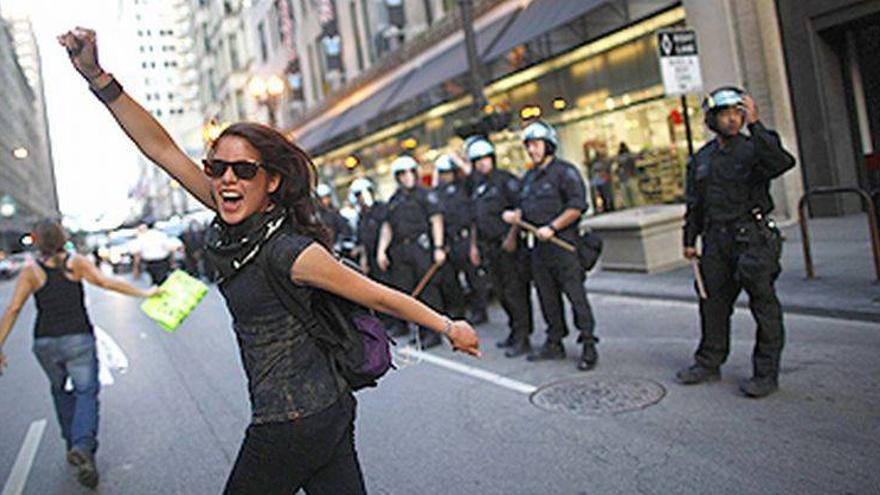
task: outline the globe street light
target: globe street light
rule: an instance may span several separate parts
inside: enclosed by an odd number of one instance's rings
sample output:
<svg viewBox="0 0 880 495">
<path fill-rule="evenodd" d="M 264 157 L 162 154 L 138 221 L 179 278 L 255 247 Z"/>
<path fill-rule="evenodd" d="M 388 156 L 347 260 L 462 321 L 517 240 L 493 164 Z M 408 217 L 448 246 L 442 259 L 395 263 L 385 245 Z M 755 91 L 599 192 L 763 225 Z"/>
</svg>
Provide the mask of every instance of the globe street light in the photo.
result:
<svg viewBox="0 0 880 495">
<path fill-rule="evenodd" d="M 12 152 L 13 156 L 17 159 L 21 160 L 25 159 L 29 156 L 29 152 L 27 148 L 23 147 L 16 147 Z"/>
<path fill-rule="evenodd" d="M 267 78 L 263 78 L 259 76 L 252 77 L 248 84 L 248 91 L 255 100 L 260 104 L 267 107 L 269 118 L 269 124 L 273 127 L 277 126 L 276 111 L 280 97 L 284 94 L 286 88 L 284 80 L 280 77 L 276 75 L 272 75 Z"/>
<path fill-rule="evenodd" d="M 16 214 L 17 207 L 14 199 L 8 194 L 4 194 L 0 199 L 0 216 L 2 219 L 4 224 L 8 224 L 9 219 Z M 4 251 L 8 251 L 7 232 L 5 227 L 0 230 L 0 250 Z"/>
</svg>

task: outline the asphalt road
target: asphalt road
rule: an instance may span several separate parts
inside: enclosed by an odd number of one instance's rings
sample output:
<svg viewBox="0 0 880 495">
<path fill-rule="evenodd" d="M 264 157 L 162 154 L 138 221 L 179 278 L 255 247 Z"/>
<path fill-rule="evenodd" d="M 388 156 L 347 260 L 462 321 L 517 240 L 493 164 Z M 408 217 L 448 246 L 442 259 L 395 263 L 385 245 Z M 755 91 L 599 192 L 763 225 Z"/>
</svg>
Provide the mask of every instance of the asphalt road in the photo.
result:
<svg viewBox="0 0 880 495">
<path fill-rule="evenodd" d="M 698 333 L 695 304 L 593 295 L 601 340 L 599 368 L 587 374 L 575 371 L 577 345 L 568 337 L 569 359 L 539 364 L 503 358 L 493 343 L 504 336 L 500 309 L 493 307 L 491 324 L 479 328 L 486 356 L 478 361 L 441 349 L 430 352 L 441 362 L 409 362 L 382 380 L 379 388 L 358 393 L 357 444 L 369 491 L 375 494 L 563 494 L 700 493 L 733 494 L 878 493 L 880 456 L 880 325 L 788 314 L 787 337 L 780 393 L 760 401 L 740 397 L 736 381 L 749 375 L 754 323 L 747 311 L 736 311 L 732 354 L 720 383 L 693 387 L 678 386 L 673 379 L 676 369 L 689 364 Z M 227 311 L 215 289 L 174 335 L 166 333 L 138 311 L 138 300 L 89 289 L 87 302 L 94 322 L 112 336 L 128 360 L 128 369 L 112 371 L 114 383 L 102 389 L 98 463 L 102 478 L 97 492 L 127 494 L 209 494 L 221 491 L 249 418 L 245 381 Z M 22 494 L 85 494 L 65 461 L 63 443 L 53 414 L 47 381 L 30 351 L 35 306 L 29 302 L 4 349 L 12 362 L 0 382 L 0 485 L 10 489 L 10 477 L 32 423 L 46 419 Z M 581 394 L 551 394 L 551 398 L 573 397 L 573 404 L 632 406 L 653 392 L 656 403 L 614 414 L 591 408 L 585 414 L 547 411 L 531 403 L 529 389 L 568 380 L 589 380 L 600 387 Z M 1 282 L 0 303 L 4 308 L 12 289 L 11 282 Z M 514 385 L 479 374 L 483 370 L 515 381 Z M 647 388 L 621 389 L 617 386 L 634 383 Z M 474 367 L 453 370 L 448 362 Z"/>
</svg>

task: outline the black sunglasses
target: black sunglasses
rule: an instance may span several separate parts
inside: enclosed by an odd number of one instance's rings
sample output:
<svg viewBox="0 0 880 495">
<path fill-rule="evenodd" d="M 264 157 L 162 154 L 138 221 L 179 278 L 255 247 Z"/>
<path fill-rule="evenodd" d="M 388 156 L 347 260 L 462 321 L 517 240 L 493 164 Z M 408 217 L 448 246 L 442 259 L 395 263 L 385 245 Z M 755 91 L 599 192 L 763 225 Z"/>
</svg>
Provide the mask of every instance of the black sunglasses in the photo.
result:
<svg viewBox="0 0 880 495">
<path fill-rule="evenodd" d="M 205 174 L 213 178 L 221 178 L 225 173 L 227 169 L 231 167 L 237 178 L 247 180 L 252 179 L 256 176 L 258 168 L 263 166 L 260 162 L 243 161 L 245 160 L 231 162 L 215 159 L 202 159 Z"/>
</svg>

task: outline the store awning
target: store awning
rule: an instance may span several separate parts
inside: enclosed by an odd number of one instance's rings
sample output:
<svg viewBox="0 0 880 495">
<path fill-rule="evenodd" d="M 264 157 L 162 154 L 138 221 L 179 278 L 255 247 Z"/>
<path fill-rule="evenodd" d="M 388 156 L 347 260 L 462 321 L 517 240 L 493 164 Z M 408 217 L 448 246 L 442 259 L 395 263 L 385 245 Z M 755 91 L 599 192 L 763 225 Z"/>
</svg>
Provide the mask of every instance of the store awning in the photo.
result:
<svg viewBox="0 0 880 495">
<path fill-rule="evenodd" d="M 383 109 L 387 108 L 387 104 L 390 99 L 400 87 L 404 85 L 413 73 L 409 72 L 389 82 L 379 90 L 362 101 L 354 105 L 339 116 L 335 120 L 337 124 L 331 129 L 323 139 L 328 140 L 361 126 L 380 113 Z"/>
<path fill-rule="evenodd" d="M 463 74 L 468 71 L 468 64 L 464 38 L 461 41 L 428 60 L 420 66 L 412 70 L 412 77 L 398 90 L 394 92 L 394 97 L 383 107 L 390 109 L 420 95 L 438 85 Z M 476 31 L 476 42 L 478 55 L 491 46 L 495 39 L 505 31 L 516 11 L 499 18 Z"/>
<path fill-rule="evenodd" d="M 516 18 L 510 28 L 505 30 L 501 37 L 482 58 L 486 63 L 514 48 L 558 27 L 586 13 L 609 1 L 607 0 L 533 0 Z"/>
<path fill-rule="evenodd" d="M 307 151 L 311 152 L 321 144 L 327 140 L 328 133 L 338 124 L 338 120 L 341 116 L 329 118 L 307 132 L 304 133 L 300 136 L 296 136 L 295 141 L 299 146 Z"/>
</svg>

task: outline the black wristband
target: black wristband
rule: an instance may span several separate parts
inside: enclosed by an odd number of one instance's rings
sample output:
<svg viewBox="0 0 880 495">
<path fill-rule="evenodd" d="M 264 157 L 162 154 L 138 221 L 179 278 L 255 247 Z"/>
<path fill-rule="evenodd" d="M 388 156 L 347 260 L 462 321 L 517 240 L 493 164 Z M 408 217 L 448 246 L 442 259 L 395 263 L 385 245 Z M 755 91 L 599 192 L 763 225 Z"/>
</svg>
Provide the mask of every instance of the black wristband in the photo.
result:
<svg viewBox="0 0 880 495">
<path fill-rule="evenodd" d="M 91 92 L 101 101 L 105 104 L 109 104 L 119 98 L 123 92 L 123 88 L 119 82 L 111 75 L 111 79 L 109 83 L 100 89 L 97 89 L 90 87 Z"/>
</svg>

